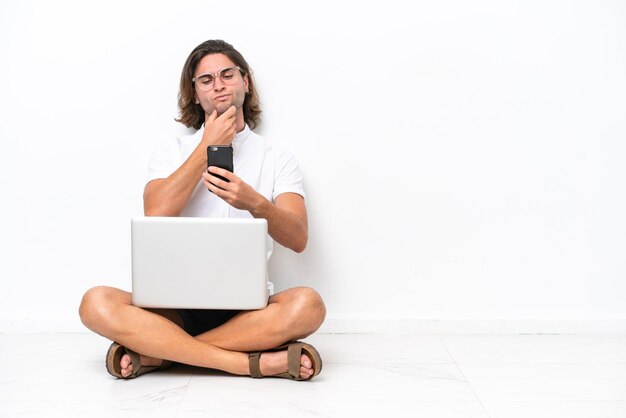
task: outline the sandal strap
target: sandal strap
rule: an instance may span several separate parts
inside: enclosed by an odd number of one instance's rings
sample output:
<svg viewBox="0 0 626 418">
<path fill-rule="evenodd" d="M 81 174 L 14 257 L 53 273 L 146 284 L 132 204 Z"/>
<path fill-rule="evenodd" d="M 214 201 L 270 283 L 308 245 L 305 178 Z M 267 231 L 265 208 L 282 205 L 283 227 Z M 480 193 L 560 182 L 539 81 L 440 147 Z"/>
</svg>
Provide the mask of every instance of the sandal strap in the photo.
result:
<svg viewBox="0 0 626 418">
<path fill-rule="evenodd" d="M 140 354 L 126 347 L 124 349 L 131 359 L 131 362 L 133 366 L 133 370 L 131 373 L 131 377 L 137 377 L 144 374 L 161 369 L 165 369 L 171 366 L 172 362 L 163 359 L 161 364 L 156 366 L 147 366 L 141 365 Z"/>
<path fill-rule="evenodd" d="M 300 376 L 301 359 L 302 349 L 303 343 L 291 343 L 288 347 L 288 370 L 289 374 L 295 378 L 299 378 Z"/>
<path fill-rule="evenodd" d="M 251 377 L 256 378 L 261 378 L 265 377 L 261 374 L 260 367 L 260 360 L 261 352 L 255 352 L 253 353 L 249 353 L 249 369 Z"/>
</svg>

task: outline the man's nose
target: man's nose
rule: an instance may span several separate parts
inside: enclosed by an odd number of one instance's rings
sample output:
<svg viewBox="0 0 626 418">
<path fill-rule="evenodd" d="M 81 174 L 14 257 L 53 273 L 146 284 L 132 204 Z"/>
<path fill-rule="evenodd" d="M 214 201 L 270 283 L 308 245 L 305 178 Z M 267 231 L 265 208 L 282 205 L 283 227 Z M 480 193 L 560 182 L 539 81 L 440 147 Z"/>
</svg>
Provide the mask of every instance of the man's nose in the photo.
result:
<svg viewBox="0 0 626 418">
<path fill-rule="evenodd" d="M 221 90 L 225 85 L 221 78 L 222 77 L 215 77 L 213 83 L 213 89 L 216 90 Z"/>
</svg>

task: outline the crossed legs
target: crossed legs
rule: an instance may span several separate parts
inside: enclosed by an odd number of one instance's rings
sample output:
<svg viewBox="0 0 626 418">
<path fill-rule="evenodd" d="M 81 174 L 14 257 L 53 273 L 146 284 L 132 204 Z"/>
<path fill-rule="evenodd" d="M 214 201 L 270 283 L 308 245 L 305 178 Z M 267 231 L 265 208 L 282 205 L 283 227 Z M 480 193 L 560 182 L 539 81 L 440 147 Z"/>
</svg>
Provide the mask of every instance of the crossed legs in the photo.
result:
<svg viewBox="0 0 626 418">
<path fill-rule="evenodd" d="M 175 310 L 148 310 L 131 305 L 131 293 L 109 287 L 94 287 L 84 295 L 79 311 L 82 322 L 91 330 L 148 358 L 169 360 L 190 365 L 222 370 L 233 374 L 246 375 L 250 374 L 247 352 L 268 350 L 291 340 L 302 339 L 316 331 L 324 320 L 325 314 L 324 304 L 318 293 L 309 288 L 293 288 L 273 295 L 265 309 L 241 312 L 226 323 L 203 334 L 193 337 L 182 329 L 182 320 Z M 261 370 L 266 376 L 287 370 L 286 352 L 263 354 L 261 358 Z M 301 376 L 305 375 L 311 362 L 302 358 Z"/>
</svg>

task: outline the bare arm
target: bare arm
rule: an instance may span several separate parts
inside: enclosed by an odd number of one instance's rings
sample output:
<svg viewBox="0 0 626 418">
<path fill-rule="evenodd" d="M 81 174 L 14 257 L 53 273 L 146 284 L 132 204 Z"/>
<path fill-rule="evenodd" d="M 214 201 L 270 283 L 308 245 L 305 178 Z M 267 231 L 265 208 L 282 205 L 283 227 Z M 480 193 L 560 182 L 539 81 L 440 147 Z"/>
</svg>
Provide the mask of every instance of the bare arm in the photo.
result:
<svg viewBox="0 0 626 418">
<path fill-rule="evenodd" d="M 308 239 L 308 222 L 305 202 L 303 197 L 295 193 L 284 193 L 277 197 L 274 204 L 265 199 L 263 203 L 257 208 L 250 212 L 256 218 L 263 218 L 268 220 L 268 232 L 273 239 L 282 245 L 296 252 L 301 253 L 306 247 Z"/>
<path fill-rule="evenodd" d="M 202 140 L 186 161 L 173 173 L 169 177 L 162 179 L 156 179 L 149 182 L 144 189 L 144 212 L 146 216 L 178 216 L 183 209 L 201 178 L 202 173 L 206 171 L 207 165 L 206 147 L 210 144 L 227 144 L 231 142 L 235 134 L 235 107 L 232 107 L 218 117 L 215 112 L 206 118 L 204 131 Z"/>
<path fill-rule="evenodd" d="M 268 222 L 268 232 L 273 239 L 282 245 L 296 252 L 304 252 L 308 239 L 308 223 L 305 203 L 303 197 L 295 193 L 283 193 L 276 198 L 275 203 L 272 203 L 233 173 L 217 167 L 210 167 L 208 172 L 203 174 L 204 183 L 207 188 L 235 208 L 249 211 L 254 218 L 265 218 Z M 218 174 L 228 179 L 228 182 L 223 181 L 211 174 Z"/>
<path fill-rule="evenodd" d="M 206 156 L 202 156 L 203 152 L 199 145 L 192 153 L 188 159 L 173 173 L 168 177 L 164 179 L 156 179 L 149 182 L 144 189 L 144 212 L 146 216 L 178 216 L 185 206 L 193 191 L 199 181 L 206 166 Z"/>
</svg>

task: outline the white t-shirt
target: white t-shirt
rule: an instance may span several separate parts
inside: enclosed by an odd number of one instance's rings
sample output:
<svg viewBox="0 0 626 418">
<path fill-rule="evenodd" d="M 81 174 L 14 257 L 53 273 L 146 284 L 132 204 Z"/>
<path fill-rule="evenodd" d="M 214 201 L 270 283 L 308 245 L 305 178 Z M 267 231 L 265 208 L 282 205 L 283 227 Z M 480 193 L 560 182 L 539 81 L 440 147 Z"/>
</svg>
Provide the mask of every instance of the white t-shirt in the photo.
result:
<svg viewBox="0 0 626 418">
<path fill-rule="evenodd" d="M 302 178 L 297 161 L 287 149 L 271 142 L 253 132 L 245 125 L 244 129 L 236 134 L 232 144 L 234 173 L 270 201 L 274 202 L 279 195 L 288 192 L 296 193 L 305 197 L 302 182 Z M 183 164 L 202 140 L 204 126 L 194 134 L 171 139 L 162 143 L 154 150 L 149 165 L 147 182 L 161 178 L 167 178 Z M 251 218 L 252 216 L 248 211 L 236 209 L 209 191 L 201 178 L 180 216 L 191 217 L 234 218 Z M 268 260 L 271 255 L 273 247 L 273 241 L 268 234 Z"/>
</svg>

